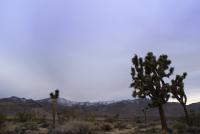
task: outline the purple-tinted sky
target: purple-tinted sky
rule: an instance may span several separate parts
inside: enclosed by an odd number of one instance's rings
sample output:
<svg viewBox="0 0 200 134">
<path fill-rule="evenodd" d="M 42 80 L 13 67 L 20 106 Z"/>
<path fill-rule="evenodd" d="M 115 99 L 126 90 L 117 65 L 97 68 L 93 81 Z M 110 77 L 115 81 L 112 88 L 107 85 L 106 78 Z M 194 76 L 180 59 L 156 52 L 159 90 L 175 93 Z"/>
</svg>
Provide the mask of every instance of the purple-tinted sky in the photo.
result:
<svg viewBox="0 0 200 134">
<path fill-rule="evenodd" d="M 129 86 L 131 82 L 130 70 L 132 55 L 137 54 L 143 56 L 149 51 L 153 52 L 157 55 L 163 54 L 168 54 L 172 61 L 176 73 L 188 72 L 188 76 L 185 82 L 186 91 L 189 97 L 189 102 L 200 101 L 200 52 L 200 0 L 195 0 L 191 1 L 185 0 L 169 0 L 165 1 L 155 0 L 141 0 L 137 1 L 129 0 L 33 0 L 20 0 L 16 1 L 6 0 L 0 0 L 0 97 L 17 96 L 38 99 L 47 97 L 50 91 L 57 88 L 61 90 L 61 96 L 71 100 L 82 101 L 116 100 L 132 98 Z"/>
</svg>

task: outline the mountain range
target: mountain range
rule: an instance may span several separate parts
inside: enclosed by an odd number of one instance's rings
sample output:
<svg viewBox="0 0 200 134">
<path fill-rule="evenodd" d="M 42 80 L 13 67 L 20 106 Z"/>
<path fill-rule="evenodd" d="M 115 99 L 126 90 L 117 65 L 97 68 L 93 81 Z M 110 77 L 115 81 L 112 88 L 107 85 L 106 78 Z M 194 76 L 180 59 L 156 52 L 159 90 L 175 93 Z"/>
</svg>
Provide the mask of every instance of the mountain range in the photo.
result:
<svg viewBox="0 0 200 134">
<path fill-rule="evenodd" d="M 150 101 L 147 99 L 141 99 L 127 100 L 115 101 L 93 102 L 77 102 L 68 100 L 63 98 L 59 98 L 58 101 L 58 111 L 62 111 L 66 109 L 72 108 L 77 109 L 83 112 L 88 113 L 94 113 L 97 115 L 102 116 L 107 115 L 112 116 L 117 115 L 122 118 L 137 118 L 143 116 L 142 108 L 143 109 L 147 106 Z M 13 96 L 14 97 L 4 98 L 0 99 L 0 113 L 2 113 L 10 115 L 14 115 L 20 112 L 27 111 L 31 111 L 35 110 L 47 113 L 51 113 L 51 102 L 50 98 L 43 99 L 39 100 L 35 100 L 31 99 L 21 98 Z M 166 115 L 169 118 L 176 118 L 184 115 L 184 113 L 182 107 L 179 103 L 174 102 L 170 102 L 166 104 L 165 103 L 164 107 Z M 147 117 L 151 119 L 155 119 L 159 118 L 159 116 L 157 108 L 152 108 L 147 111 Z M 200 102 L 196 103 L 195 103 L 188 105 L 187 106 L 187 107 L 189 111 L 200 111 Z"/>
</svg>

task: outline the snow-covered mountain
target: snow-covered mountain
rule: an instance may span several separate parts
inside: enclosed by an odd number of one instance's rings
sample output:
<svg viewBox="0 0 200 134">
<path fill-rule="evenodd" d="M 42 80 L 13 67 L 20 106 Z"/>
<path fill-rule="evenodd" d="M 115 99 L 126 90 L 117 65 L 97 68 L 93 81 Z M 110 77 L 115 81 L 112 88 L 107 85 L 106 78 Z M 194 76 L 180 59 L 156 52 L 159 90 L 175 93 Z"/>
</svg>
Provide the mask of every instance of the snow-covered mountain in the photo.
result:
<svg viewBox="0 0 200 134">
<path fill-rule="evenodd" d="M 146 107 L 148 105 L 149 101 L 149 100 L 145 99 L 125 100 L 117 101 L 113 101 L 91 102 L 81 102 L 71 101 L 63 98 L 59 98 L 58 101 L 58 107 L 57 107 L 59 111 L 65 110 L 71 107 L 71 108 L 75 108 L 84 113 L 89 113 L 91 112 L 101 116 L 109 114 L 110 115 L 114 115 L 119 114 L 120 117 L 128 118 L 139 117 L 137 116 L 142 116 L 142 109 Z M 8 97 L 10 98 L 6 98 L 0 99 L 0 113 L 12 114 L 13 115 L 19 112 L 28 111 L 35 109 L 39 109 L 48 113 L 51 111 L 51 99 L 49 98 L 39 100 L 35 100 L 23 98 L 15 97 Z M 171 118 L 178 117 L 183 115 L 183 110 L 180 104 L 179 103 L 175 103 L 169 102 L 164 107 L 166 112 L 166 116 Z M 158 118 L 158 111 L 155 107 L 154 109 L 149 109 L 148 112 L 149 117 L 156 118 Z M 188 108 L 193 110 L 198 111 L 200 110 L 200 103 L 194 103 L 196 104 L 191 104 L 187 106 Z"/>
<path fill-rule="evenodd" d="M 62 106 L 73 106 L 78 105 L 83 106 L 87 106 L 102 105 L 106 105 L 118 102 L 116 101 L 107 101 L 91 102 L 79 102 L 68 100 L 64 98 L 58 98 L 58 104 Z M 23 98 L 15 97 L 17 96 L 12 96 L 12 97 L 0 99 L 2 101 L 10 102 L 21 103 L 25 103 L 29 102 L 41 104 L 42 103 L 51 103 L 51 99 L 49 98 L 39 100 L 35 100 Z"/>
<path fill-rule="evenodd" d="M 71 101 L 64 98 L 58 98 L 58 101 L 57 101 L 59 105 L 64 106 L 71 106 L 79 104 L 79 102 Z M 42 103 L 51 103 L 51 99 L 49 98 L 45 98 L 47 99 L 36 100 L 37 102 Z"/>
<path fill-rule="evenodd" d="M 102 105 L 106 105 L 110 104 L 118 102 L 113 100 L 114 101 L 106 101 L 92 102 L 86 101 L 88 102 L 80 102 L 68 100 L 64 98 L 58 98 L 58 104 L 64 106 L 78 106 L 76 105 L 83 106 L 89 106 Z M 48 103 L 46 102 L 50 103 L 51 101 L 51 99 L 49 98 L 45 98 L 47 99 L 37 100 L 37 101 L 41 103 L 43 102 L 43 103 L 45 102 Z"/>
</svg>

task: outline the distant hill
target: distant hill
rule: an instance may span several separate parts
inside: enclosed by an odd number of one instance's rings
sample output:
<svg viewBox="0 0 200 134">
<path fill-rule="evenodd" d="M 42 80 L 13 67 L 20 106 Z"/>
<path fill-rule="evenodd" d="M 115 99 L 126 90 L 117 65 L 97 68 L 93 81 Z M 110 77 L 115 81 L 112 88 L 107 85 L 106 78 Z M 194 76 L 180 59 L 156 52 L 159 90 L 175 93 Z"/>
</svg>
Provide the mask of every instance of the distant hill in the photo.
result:
<svg viewBox="0 0 200 134">
<path fill-rule="evenodd" d="M 88 102 L 78 102 L 67 100 L 63 98 L 59 98 L 58 103 L 58 111 L 61 111 L 67 108 L 74 108 L 78 109 L 83 112 L 90 113 L 94 113 L 97 115 L 101 116 L 108 115 L 112 116 L 117 115 L 122 118 L 129 118 L 127 119 L 138 118 L 143 117 L 142 109 L 144 108 L 148 105 L 149 101 L 149 100 L 145 99 L 125 100 L 120 101 L 102 102 L 94 102 L 96 103 Z M 48 113 L 50 112 L 51 105 L 51 101 L 49 98 L 40 100 L 35 100 L 23 98 L 13 97 L 8 97 L 10 98 L 6 98 L 0 99 L 0 113 L 4 113 L 6 114 L 13 115 L 19 112 L 37 110 Z M 180 104 L 175 102 L 171 102 L 164 105 L 166 116 L 169 118 L 176 118 L 184 115 L 183 110 Z M 155 108 L 147 110 L 147 115 L 149 119 L 158 119 L 159 117 L 158 110 Z M 189 110 L 200 111 L 200 102 L 198 103 L 191 104 L 187 106 Z"/>
</svg>

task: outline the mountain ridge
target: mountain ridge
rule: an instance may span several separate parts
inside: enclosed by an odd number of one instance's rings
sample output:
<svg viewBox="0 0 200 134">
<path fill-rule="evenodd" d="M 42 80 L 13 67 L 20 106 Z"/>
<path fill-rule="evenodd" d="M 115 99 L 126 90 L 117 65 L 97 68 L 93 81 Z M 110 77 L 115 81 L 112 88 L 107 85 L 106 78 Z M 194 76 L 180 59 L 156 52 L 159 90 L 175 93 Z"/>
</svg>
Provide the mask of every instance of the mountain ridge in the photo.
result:
<svg viewBox="0 0 200 134">
<path fill-rule="evenodd" d="M 65 106 L 82 105 L 86 105 L 90 106 L 91 105 L 96 105 L 94 104 L 99 105 L 97 104 L 102 105 L 111 104 L 121 102 L 133 102 L 137 103 L 137 101 L 145 100 L 149 100 L 150 101 L 149 99 L 142 99 L 138 98 L 134 99 L 125 99 L 119 100 L 103 101 L 93 101 L 95 102 L 89 101 L 74 101 L 64 98 L 60 97 L 62 98 L 58 98 L 58 104 Z M 11 96 L 12 97 L 0 98 L 0 101 L 7 101 L 20 102 L 18 101 L 23 102 L 38 102 L 38 103 L 42 102 L 46 102 L 50 103 L 51 101 L 51 99 L 50 98 L 38 99 L 33 99 L 29 98 L 29 99 L 23 97 Z M 200 102 L 192 102 L 194 103 L 187 104 L 187 106 L 194 105 L 199 105 L 200 103 Z M 175 104 L 179 102 L 167 102 L 170 103 L 175 103 Z"/>
<path fill-rule="evenodd" d="M 128 118 L 128 119 L 141 117 L 143 116 L 142 109 L 143 109 L 149 105 L 147 104 L 151 101 L 147 99 L 136 99 L 130 100 L 130 99 L 118 101 L 100 102 L 77 102 L 68 100 L 63 98 L 59 98 L 58 101 L 58 107 L 57 105 L 58 112 L 62 112 L 66 110 L 67 109 L 76 109 L 78 110 L 82 113 L 92 113 L 99 116 L 103 116 L 108 115 L 108 116 L 119 115 L 119 117 L 124 118 Z M 6 114 L 13 115 L 19 112 L 28 111 L 35 111 L 37 110 L 42 111 L 49 114 L 51 113 L 51 102 L 50 98 L 49 98 L 38 100 L 29 99 L 16 97 L 17 96 L 12 96 L 12 97 L 0 99 L 0 113 L 4 113 Z M 164 107 L 166 115 L 169 118 L 178 118 L 176 117 L 184 116 L 184 112 L 182 107 L 179 103 L 175 102 L 170 102 L 166 104 L 165 103 Z M 153 119 L 158 119 L 159 117 L 158 109 L 156 108 L 150 108 L 147 113 L 148 118 Z M 188 110 L 191 111 L 191 110 L 196 111 L 200 111 L 200 102 L 199 102 L 187 105 Z"/>
</svg>

